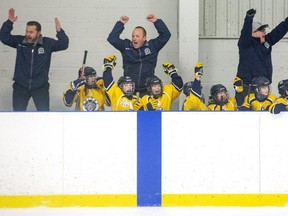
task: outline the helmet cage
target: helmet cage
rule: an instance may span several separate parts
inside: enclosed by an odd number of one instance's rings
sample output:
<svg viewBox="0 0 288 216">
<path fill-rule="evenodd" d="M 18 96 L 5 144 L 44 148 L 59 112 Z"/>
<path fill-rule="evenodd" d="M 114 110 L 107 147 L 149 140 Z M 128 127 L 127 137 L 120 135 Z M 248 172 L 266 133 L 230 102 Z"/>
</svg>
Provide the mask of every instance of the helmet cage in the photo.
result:
<svg viewBox="0 0 288 216">
<path fill-rule="evenodd" d="M 161 79 L 156 76 L 151 76 L 153 77 L 148 77 L 146 81 L 146 86 L 147 90 L 151 96 L 152 94 L 152 96 L 157 99 L 158 98 L 162 96 L 163 92 L 163 84 L 161 80 Z M 152 88 L 152 87 L 156 85 L 160 85 L 161 91 L 157 93 L 153 93 Z"/>
<path fill-rule="evenodd" d="M 210 92 L 212 98 L 215 104 L 216 103 L 218 105 L 223 105 L 227 103 L 228 103 L 229 94 L 226 88 L 226 87 L 221 84 L 217 84 L 217 85 L 212 86 Z M 222 98 L 218 98 L 218 94 L 221 94 L 219 93 L 223 93 L 225 94 L 225 98 L 221 97 Z"/>
<path fill-rule="evenodd" d="M 126 97 L 130 97 L 133 96 L 135 89 L 135 84 L 130 77 L 126 76 L 127 77 L 121 76 L 123 77 L 120 77 L 117 84 L 118 86 L 122 91 Z M 131 84 L 132 86 L 133 87 L 127 90 L 124 89 L 124 86 L 127 84 Z"/>
<path fill-rule="evenodd" d="M 279 94 L 283 97 L 287 97 L 288 95 L 288 79 L 284 80 L 281 80 L 278 84 L 278 90 Z"/>
</svg>

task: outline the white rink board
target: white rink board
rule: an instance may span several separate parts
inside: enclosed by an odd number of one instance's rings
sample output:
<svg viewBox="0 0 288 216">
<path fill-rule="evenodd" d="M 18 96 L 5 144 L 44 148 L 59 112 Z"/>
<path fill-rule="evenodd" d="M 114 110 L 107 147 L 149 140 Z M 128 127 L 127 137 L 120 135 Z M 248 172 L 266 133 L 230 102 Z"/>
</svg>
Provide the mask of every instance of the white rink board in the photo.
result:
<svg viewBox="0 0 288 216">
<path fill-rule="evenodd" d="M 287 193 L 288 172 L 287 174 L 288 154 L 287 147 L 284 143 L 285 125 L 288 119 L 288 113 L 282 113 L 278 116 L 274 116 L 269 113 L 251 112 L 205 112 L 175 112 L 171 113 L 165 112 L 162 117 L 162 193 L 165 194 L 177 193 L 175 194 L 188 193 L 196 194 L 199 193 L 225 193 L 229 194 L 238 193 Z"/>
<path fill-rule="evenodd" d="M 1 149 L 0 154 L 0 191 L 2 195 L 25 194 L 83 194 L 87 193 L 98 194 L 98 193 L 117 194 L 136 193 L 137 156 L 136 113 L 124 113 L 120 114 L 109 112 L 97 113 L 51 113 L 18 113 L 12 112 L 10 113 L 0 113 L 1 122 L 0 130 L 3 131 L 0 142 Z M 122 126 L 129 121 L 129 129 Z M 122 136 L 128 133 L 130 136 Z"/>
</svg>

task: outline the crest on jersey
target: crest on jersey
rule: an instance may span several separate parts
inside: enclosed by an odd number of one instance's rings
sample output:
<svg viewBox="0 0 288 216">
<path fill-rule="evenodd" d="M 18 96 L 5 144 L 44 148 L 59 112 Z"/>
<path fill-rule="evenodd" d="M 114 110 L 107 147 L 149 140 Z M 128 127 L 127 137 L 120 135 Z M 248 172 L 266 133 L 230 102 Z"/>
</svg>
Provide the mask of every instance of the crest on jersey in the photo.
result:
<svg viewBox="0 0 288 216">
<path fill-rule="evenodd" d="M 44 54 L 45 52 L 44 48 L 42 47 L 41 46 L 38 50 L 38 54 Z"/>
<path fill-rule="evenodd" d="M 83 110 L 86 111 L 97 111 L 99 107 L 98 101 L 96 99 L 92 98 L 88 98 L 84 100 L 83 103 Z"/>
<path fill-rule="evenodd" d="M 144 55 L 148 55 L 152 53 L 151 52 L 149 48 L 145 48 L 144 53 L 146 54 Z"/>
<path fill-rule="evenodd" d="M 121 106 L 124 107 L 128 107 L 129 105 L 129 101 L 125 99 L 123 99 L 120 103 Z"/>
</svg>

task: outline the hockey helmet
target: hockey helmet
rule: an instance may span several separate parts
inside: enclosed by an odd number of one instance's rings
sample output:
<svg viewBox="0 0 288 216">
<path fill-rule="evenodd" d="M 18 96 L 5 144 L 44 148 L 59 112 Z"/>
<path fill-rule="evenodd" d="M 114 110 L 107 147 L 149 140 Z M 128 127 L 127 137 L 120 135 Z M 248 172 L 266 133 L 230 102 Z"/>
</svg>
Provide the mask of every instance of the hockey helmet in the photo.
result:
<svg viewBox="0 0 288 216">
<path fill-rule="evenodd" d="M 189 96 L 192 88 L 193 82 L 194 81 L 188 81 L 190 82 L 186 82 L 183 87 L 183 92 L 186 96 L 187 98 Z"/>
<path fill-rule="evenodd" d="M 156 76 L 151 76 L 146 79 L 146 85 L 145 83 L 148 93 L 149 91 L 149 94 L 153 96 L 153 97 L 157 99 L 158 98 L 161 96 L 162 96 L 163 92 L 163 84 L 161 79 Z M 160 90 L 158 91 L 153 91 L 152 87 L 156 85 L 160 85 Z"/>
<path fill-rule="evenodd" d="M 286 80 L 281 80 L 278 84 L 278 91 L 280 95 L 285 97 L 288 96 L 288 79 L 284 79 Z"/>
<path fill-rule="evenodd" d="M 132 79 L 128 76 L 121 76 L 118 81 L 117 84 L 118 86 L 122 91 L 125 95 L 126 97 L 130 97 L 134 95 L 133 94 L 135 90 L 135 84 Z M 125 86 L 127 84 L 131 84 L 131 88 L 126 89 Z"/>
<path fill-rule="evenodd" d="M 227 103 L 228 101 L 229 95 L 227 90 L 226 87 L 221 84 L 215 84 L 217 85 L 213 85 L 210 90 L 210 94 L 212 99 L 215 103 L 219 105 L 223 105 Z M 218 94 L 221 94 L 219 93 L 223 93 L 225 94 L 220 97 L 219 98 Z"/>
<path fill-rule="evenodd" d="M 257 98 L 258 99 L 263 99 L 267 98 L 270 93 L 270 83 L 268 79 L 266 77 L 260 76 L 261 77 L 256 77 L 252 79 L 252 90 L 254 91 Z M 263 86 L 264 87 L 268 87 L 268 92 L 266 91 L 267 92 L 262 91 Z"/>
</svg>

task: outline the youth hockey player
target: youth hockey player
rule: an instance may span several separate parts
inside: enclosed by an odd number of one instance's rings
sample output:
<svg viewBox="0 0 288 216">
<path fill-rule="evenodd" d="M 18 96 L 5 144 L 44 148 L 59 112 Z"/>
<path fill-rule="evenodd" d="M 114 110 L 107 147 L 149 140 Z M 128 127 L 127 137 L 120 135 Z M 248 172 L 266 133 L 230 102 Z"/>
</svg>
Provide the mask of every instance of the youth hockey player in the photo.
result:
<svg viewBox="0 0 288 216">
<path fill-rule="evenodd" d="M 183 92 L 186 96 L 186 98 L 184 102 L 183 103 L 182 110 L 207 110 L 205 103 L 204 95 L 202 94 L 202 90 L 201 79 L 203 75 L 203 64 L 200 62 L 198 62 L 195 67 L 194 70 L 194 81 L 190 81 L 184 84 L 183 91 Z"/>
<path fill-rule="evenodd" d="M 95 70 L 91 67 L 86 66 L 84 69 L 84 77 L 81 77 L 82 68 L 80 68 L 78 72 L 79 76 L 78 79 L 70 83 L 70 89 L 65 92 L 63 96 L 63 100 L 65 105 L 71 107 L 76 102 L 75 110 L 80 111 L 97 111 L 104 110 L 104 103 L 109 107 L 109 103 L 106 99 L 105 94 L 105 90 L 103 84 L 103 78 L 97 78 L 97 74 Z"/>
<path fill-rule="evenodd" d="M 134 111 L 143 110 L 143 105 L 140 100 L 136 95 L 133 95 L 135 90 L 135 84 L 129 76 L 121 76 L 116 84 L 113 79 L 112 72 L 116 64 L 116 59 L 117 59 L 115 55 L 112 55 L 105 58 L 104 59 L 103 71 L 104 86 L 111 102 L 111 109 L 114 111 Z"/>
<path fill-rule="evenodd" d="M 229 97 L 229 94 L 226 88 L 226 87 L 221 84 L 215 84 L 217 85 L 213 85 L 210 90 L 210 95 L 211 95 L 209 99 L 207 108 L 211 111 L 235 111 L 237 110 L 237 106 L 235 98 L 231 97 Z"/>
<path fill-rule="evenodd" d="M 269 110 L 269 106 L 276 100 L 276 96 L 270 92 L 270 84 L 269 80 L 265 77 L 260 76 L 260 77 L 253 78 L 252 83 L 252 89 L 253 93 L 251 93 L 245 97 L 243 105 L 238 109 L 241 110 L 245 110 L 263 111 L 267 111 Z"/>
<path fill-rule="evenodd" d="M 288 110 L 288 79 L 284 79 L 286 80 L 281 80 L 278 84 L 278 91 L 280 95 L 269 108 L 269 111 L 274 114 L 279 114 L 280 112 Z"/>
<path fill-rule="evenodd" d="M 149 94 L 150 95 L 144 95 L 141 99 L 144 105 L 145 109 L 150 111 L 157 110 L 171 110 L 172 104 L 175 99 L 178 98 L 182 90 L 183 86 L 183 81 L 181 77 L 177 74 L 177 70 L 173 64 L 171 63 L 165 63 L 162 65 L 165 73 L 169 75 L 172 78 L 172 82 L 163 86 L 161 79 L 154 75 L 146 79 L 146 87 Z"/>
</svg>

